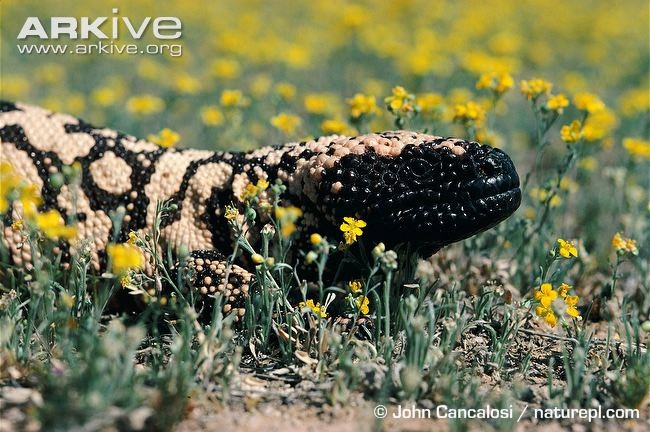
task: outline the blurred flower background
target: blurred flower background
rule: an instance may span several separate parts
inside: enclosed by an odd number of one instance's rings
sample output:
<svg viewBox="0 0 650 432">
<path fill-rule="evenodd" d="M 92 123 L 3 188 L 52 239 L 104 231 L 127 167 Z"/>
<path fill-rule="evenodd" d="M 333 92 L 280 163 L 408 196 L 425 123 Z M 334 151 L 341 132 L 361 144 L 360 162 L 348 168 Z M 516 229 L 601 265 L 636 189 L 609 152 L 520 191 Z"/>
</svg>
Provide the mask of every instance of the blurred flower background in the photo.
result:
<svg viewBox="0 0 650 432">
<path fill-rule="evenodd" d="M 398 1 L 224 1 L 164 2 L 140 0 L 127 2 L 79 1 L 48 2 L 11 0 L 3 3 L 2 98 L 21 100 L 76 114 L 94 123 L 109 125 L 143 137 L 167 127 L 181 134 L 183 146 L 245 148 L 282 140 L 320 134 L 333 120 L 346 121 L 351 113 L 346 100 L 359 93 L 377 97 L 378 102 L 391 93 L 392 86 L 401 85 L 424 99 L 422 126 L 437 112 L 445 121 L 453 118 L 453 105 L 488 98 L 475 84 L 482 75 L 506 73 L 518 79 L 538 77 L 553 82 L 556 90 L 570 94 L 585 91 L 596 92 L 615 112 L 618 124 L 638 112 L 648 109 L 648 2 L 636 1 L 621 2 L 568 0 L 559 5 L 543 0 L 445 1 L 402 0 Z M 40 16 L 48 29 L 50 16 L 127 17 L 137 24 L 146 16 L 177 16 L 183 22 L 182 55 L 19 55 L 15 38 L 27 16 Z M 498 111 L 499 117 L 492 126 L 501 146 L 530 144 L 522 127 L 529 119 L 519 95 L 509 94 Z M 304 121 L 276 128 L 270 120 L 281 113 L 300 116 Z M 369 129 L 383 129 L 393 124 L 387 112 L 373 118 Z M 462 133 L 459 127 L 444 122 L 435 128 L 441 134 Z M 153 42 L 150 30 L 140 44 Z M 132 43 L 126 35 L 117 42 Z M 70 42 L 64 37 L 51 43 Z M 224 141 L 224 129 L 232 129 Z M 102 29 L 110 28 L 110 18 Z"/>
<path fill-rule="evenodd" d="M 622 2 L 568 0 L 559 4 L 542 0 L 446 1 L 403 0 L 399 1 L 223 1 L 165 2 L 141 0 L 128 2 L 76 1 L 49 2 L 12 0 L 3 3 L 1 98 L 23 101 L 78 115 L 90 123 L 112 127 L 141 137 L 153 136 L 161 145 L 215 149 L 242 150 L 331 133 L 353 134 L 398 127 L 477 139 L 503 148 L 513 156 L 523 174 L 535 165 L 538 173 L 554 172 L 568 145 L 583 139 L 588 150 L 582 154 L 576 168 L 563 177 L 559 195 L 540 180 L 526 192 L 526 199 L 540 204 L 548 198 L 553 208 L 562 205 L 562 194 L 568 196 L 577 227 L 590 227 L 591 241 L 601 241 L 604 250 L 610 236 L 596 236 L 601 226 L 638 232 L 638 218 L 624 213 L 630 206 L 647 213 L 647 176 L 629 175 L 630 164 L 645 164 L 650 156 L 648 139 L 650 96 L 648 85 L 648 2 L 634 0 Z M 136 24 L 148 16 L 178 16 L 183 24 L 181 40 L 156 41 L 148 30 L 140 41 L 124 36 L 115 43 L 181 43 L 183 55 L 27 55 L 18 53 L 16 37 L 26 17 L 37 14 L 48 29 L 50 16 L 127 17 Z M 602 186 L 592 182 L 592 175 L 609 184 L 612 195 L 596 193 Z M 538 131 L 544 134 L 543 159 L 533 164 L 541 142 Z M 523 206 L 524 217 L 535 218 L 535 206 Z M 608 211 L 597 224 L 593 217 L 605 206 Z M 77 43 L 64 38 L 44 43 Z"/>
</svg>

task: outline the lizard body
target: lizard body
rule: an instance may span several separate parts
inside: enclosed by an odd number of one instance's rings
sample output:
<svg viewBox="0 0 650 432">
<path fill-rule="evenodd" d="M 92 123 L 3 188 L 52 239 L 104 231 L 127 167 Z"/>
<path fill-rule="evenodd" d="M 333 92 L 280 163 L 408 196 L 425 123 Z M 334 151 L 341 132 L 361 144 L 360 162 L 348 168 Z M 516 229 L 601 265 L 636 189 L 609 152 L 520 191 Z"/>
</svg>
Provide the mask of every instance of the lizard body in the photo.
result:
<svg viewBox="0 0 650 432">
<path fill-rule="evenodd" d="M 391 245 L 408 242 L 430 255 L 445 245 L 471 236 L 494 226 L 515 211 L 520 202 L 519 178 L 510 159 L 503 151 L 473 142 L 405 131 L 393 131 L 349 137 L 332 135 L 308 141 L 265 147 L 246 153 L 215 152 L 162 147 L 110 129 L 95 127 L 79 119 L 25 104 L 2 102 L 0 106 L 0 135 L 3 160 L 7 160 L 22 177 L 39 188 L 43 199 L 42 210 L 56 209 L 64 216 L 75 214 L 79 239 L 90 239 L 92 264 L 98 272 L 106 267 L 106 246 L 111 241 L 125 242 L 130 231 L 151 232 L 157 201 L 172 200 L 178 207 L 161 227 L 161 240 L 177 251 L 182 245 L 191 251 L 190 261 L 196 271 L 195 288 L 205 296 L 218 291 L 225 294 L 227 311 L 235 310 L 243 315 L 241 297 L 247 295 L 252 275 L 241 267 L 233 266 L 228 281 L 224 280 L 227 254 L 232 253 L 232 241 L 224 212 L 226 204 L 239 201 L 247 185 L 262 179 L 272 182 L 279 178 L 287 187 L 283 202 L 300 207 L 303 213 L 298 234 L 335 233 L 344 216 L 353 216 L 368 222 L 364 239 Z M 29 266 L 30 251 L 11 229 L 11 219 L 17 217 L 15 210 L 4 218 L 4 240 L 15 264 Z M 81 185 L 74 198 L 69 186 L 54 187 L 51 176 L 75 162 L 81 168 Z M 110 214 L 119 209 L 124 213 L 115 239 Z M 60 248 L 64 255 L 74 250 L 74 245 L 61 241 Z"/>
</svg>

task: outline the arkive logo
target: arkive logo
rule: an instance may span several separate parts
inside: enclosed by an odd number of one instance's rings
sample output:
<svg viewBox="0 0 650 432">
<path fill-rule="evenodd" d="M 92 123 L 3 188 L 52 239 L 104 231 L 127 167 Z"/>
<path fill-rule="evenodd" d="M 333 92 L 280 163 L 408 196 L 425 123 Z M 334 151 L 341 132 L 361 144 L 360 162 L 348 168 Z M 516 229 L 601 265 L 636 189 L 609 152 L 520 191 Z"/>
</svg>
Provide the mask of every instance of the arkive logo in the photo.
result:
<svg viewBox="0 0 650 432">
<path fill-rule="evenodd" d="M 17 37 L 19 41 L 33 36 L 42 40 L 53 39 L 58 39 L 64 36 L 72 40 L 78 39 L 87 40 L 92 36 L 101 40 L 111 39 L 117 40 L 124 36 L 128 36 L 139 41 L 149 30 L 155 39 L 164 40 L 171 40 L 180 38 L 182 34 L 182 21 L 177 17 L 145 17 L 142 21 L 132 20 L 128 17 L 115 16 L 109 17 L 104 16 L 95 18 L 85 17 L 78 18 L 69 16 L 63 17 L 50 17 L 49 35 L 39 17 L 30 16 L 26 19 Z M 119 8 L 112 8 L 112 14 L 119 14 Z"/>
<path fill-rule="evenodd" d="M 149 16 L 139 20 L 119 15 L 119 8 L 113 8 L 111 17 L 104 16 L 91 18 L 85 17 L 58 16 L 49 18 L 49 23 L 34 16 L 27 17 L 16 39 L 21 42 L 15 46 L 19 53 L 25 55 L 166 55 L 177 57 L 182 55 L 182 44 L 171 42 L 182 37 L 182 22 L 178 17 L 164 16 L 153 18 Z M 148 40 L 155 39 L 156 43 L 137 44 L 145 35 Z"/>
</svg>

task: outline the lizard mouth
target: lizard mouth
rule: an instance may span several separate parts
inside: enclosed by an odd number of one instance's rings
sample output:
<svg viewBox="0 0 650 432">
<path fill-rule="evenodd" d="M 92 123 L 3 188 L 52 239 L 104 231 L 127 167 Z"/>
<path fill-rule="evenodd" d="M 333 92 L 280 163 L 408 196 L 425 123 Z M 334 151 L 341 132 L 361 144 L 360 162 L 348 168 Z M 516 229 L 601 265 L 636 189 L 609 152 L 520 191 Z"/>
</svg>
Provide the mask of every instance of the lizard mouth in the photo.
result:
<svg viewBox="0 0 650 432">
<path fill-rule="evenodd" d="M 432 191 L 422 191 L 413 195 L 422 199 L 418 205 L 405 203 L 396 210 L 380 218 L 374 219 L 371 225 L 377 227 L 375 235 L 391 243 L 411 242 L 420 244 L 425 248 L 438 249 L 447 244 L 461 240 L 493 227 L 513 213 L 520 206 L 521 192 L 518 186 L 502 191 L 464 200 L 430 202 Z"/>
</svg>

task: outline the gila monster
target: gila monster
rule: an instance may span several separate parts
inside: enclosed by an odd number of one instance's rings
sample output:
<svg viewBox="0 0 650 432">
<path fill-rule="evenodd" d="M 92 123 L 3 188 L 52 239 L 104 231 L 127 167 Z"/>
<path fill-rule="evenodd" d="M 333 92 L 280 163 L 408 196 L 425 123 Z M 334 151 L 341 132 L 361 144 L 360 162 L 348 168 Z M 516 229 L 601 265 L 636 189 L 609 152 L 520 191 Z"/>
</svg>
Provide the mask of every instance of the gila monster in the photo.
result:
<svg viewBox="0 0 650 432">
<path fill-rule="evenodd" d="M 59 188 L 52 184 L 51 175 L 76 162 L 81 166 L 81 182 L 75 206 L 79 238 L 91 239 L 92 264 L 97 271 L 103 270 L 107 260 L 105 248 L 112 237 L 114 228 L 109 214 L 122 206 L 124 213 L 115 241 L 126 242 L 130 231 L 147 232 L 152 229 L 157 201 L 172 200 L 177 208 L 161 225 L 161 240 L 175 249 L 185 246 L 190 250 L 190 264 L 195 270 L 194 284 L 199 293 L 209 296 L 217 291 L 227 294 L 224 310 L 243 315 L 243 298 L 251 285 L 251 273 L 236 265 L 232 267 L 228 281 L 224 281 L 226 262 L 233 246 L 230 230 L 224 215 L 225 205 L 239 201 L 247 185 L 265 179 L 272 182 L 279 178 L 287 187 L 282 204 L 298 206 L 303 212 L 297 234 L 304 238 L 315 232 L 340 236 L 336 229 L 346 215 L 367 221 L 363 240 L 372 246 L 381 240 L 389 246 L 408 242 L 424 255 L 430 255 L 445 245 L 471 236 L 494 226 L 517 210 L 521 197 L 518 175 L 510 158 L 501 150 L 474 142 L 405 131 L 391 131 L 350 137 L 333 135 L 307 141 L 264 147 L 245 153 L 167 148 L 109 129 L 96 127 L 75 117 L 24 104 L 0 102 L 0 132 L 2 159 L 9 161 L 20 175 L 40 188 L 43 201 L 41 210 L 55 208 L 65 217 L 73 212 L 72 191 L 65 185 Z M 30 250 L 11 229 L 11 214 L 3 220 L 4 239 L 14 265 L 29 265 Z M 61 241 L 59 248 L 64 256 L 74 250 L 74 246 Z"/>
</svg>

